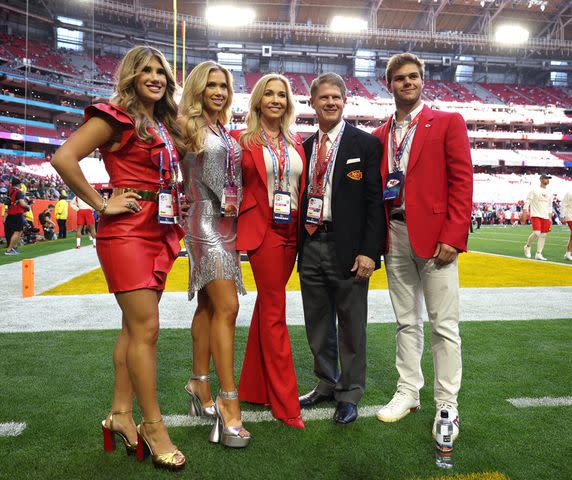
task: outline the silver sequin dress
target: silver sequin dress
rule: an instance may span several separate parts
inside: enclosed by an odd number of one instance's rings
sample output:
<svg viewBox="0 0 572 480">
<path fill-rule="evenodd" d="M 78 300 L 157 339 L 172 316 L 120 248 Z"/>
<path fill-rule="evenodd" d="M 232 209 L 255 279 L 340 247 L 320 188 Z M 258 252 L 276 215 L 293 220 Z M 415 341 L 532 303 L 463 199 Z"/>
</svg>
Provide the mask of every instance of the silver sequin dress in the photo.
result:
<svg viewBox="0 0 572 480">
<path fill-rule="evenodd" d="M 221 201 L 224 187 L 227 149 L 223 139 L 209 132 L 205 140 L 205 149 L 201 154 L 187 153 L 182 164 L 186 171 L 185 190 L 190 203 L 185 239 L 185 243 L 189 256 L 189 301 L 196 293 L 213 280 L 234 280 L 239 294 L 246 294 L 242 279 L 239 254 L 236 250 L 236 217 L 224 217 L 220 215 Z M 242 196 L 241 149 L 236 140 L 232 139 L 237 157 L 236 179 L 239 201 Z"/>
</svg>

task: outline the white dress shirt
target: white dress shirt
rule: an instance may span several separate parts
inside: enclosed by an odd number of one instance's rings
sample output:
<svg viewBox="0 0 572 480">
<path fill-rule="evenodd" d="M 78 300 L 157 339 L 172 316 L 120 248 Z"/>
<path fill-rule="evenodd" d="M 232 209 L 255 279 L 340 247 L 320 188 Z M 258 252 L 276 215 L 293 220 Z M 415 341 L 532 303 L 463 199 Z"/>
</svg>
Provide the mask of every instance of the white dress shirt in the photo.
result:
<svg viewBox="0 0 572 480">
<path fill-rule="evenodd" d="M 401 211 L 405 211 L 405 176 L 407 171 L 411 149 L 417 128 L 416 129 L 411 138 L 405 147 L 400 162 L 400 168 L 403 173 L 402 196 L 402 203 L 400 206 L 391 208 L 391 212 Z M 395 121 L 396 129 L 395 127 L 396 139 L 399 145 L 410 123 L 423 108 L 424 104 L 422 103 L 408 114 L 402 122 L 398 122 L 395 120 L 396 112 L 392 118 L 392 122 Z M 393 145 L 391 131 L 390 127 L 388 142 L 388 160 L 389 172 L 393 172 Z"/>
<path fill-rule="evenodd" d="M 334 163 L 326 184 L 324 193 L 322 217 L 323 221 L 332 221 L 331 199 L 332 197 L 332 181 L 335 165 Z M 326 142 L 328 153 L 344 123 L 343 119 L 328 132 L 323 132 L 319 129 L 318 146 L 322 140 L 323 135 L 327 135 L 328 138 Z M 330 161 L 335 162 L 336 158 L 334 158 Z"/>
<path fill-rule="evenodd" d="M 298 204 L 300 184 L 300 178 L 303 168 L 303 163 L 301 158 L 294 146 L 290 145 L 288 147 L 288 151 L 290 162 L 290 180 L 291 210 L 298 210 Z M 273 208 L 274 192 L 274 173 L 272 159 L 267 147 L 262 147 L 267 177 L 269 206 Z"/>
<path fill-rule="evenodd" d="M 418 113 L 423 109 L 424 105 L 422 102 L 421 104 L 408 114 L 402 122 L 397 122 L 395 119 L 396 115 L 395 113 L 392 119 L 392 123 L 394 120 L 396 126 L 395 130 L 397 142 L 400 143 L 409 125 Z M 405 175 L 407 171 L 411 149 L 415 132 L 413 136 L 406 146 L 400 161 L 401 169 Z M 390 127 L 388 143 L 388 152 L 389 172 L 393 172 L 393 144 L 391 137 L 391 129 Z"/>
</svg>

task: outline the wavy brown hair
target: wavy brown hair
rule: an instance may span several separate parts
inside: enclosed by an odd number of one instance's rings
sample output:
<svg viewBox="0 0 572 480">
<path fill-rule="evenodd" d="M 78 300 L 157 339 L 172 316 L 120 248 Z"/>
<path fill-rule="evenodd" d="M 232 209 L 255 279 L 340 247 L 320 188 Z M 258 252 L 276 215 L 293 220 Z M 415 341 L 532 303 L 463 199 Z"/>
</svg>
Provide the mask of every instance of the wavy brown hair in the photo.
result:
<svg viewBox="0 0 572 480">
<path fill-rule="evenodd" d="M 233 84 L 233 78 L 229 71 L 221 65 L 213 61 L 206 61 L 197 65 L 187 77 L 179 106 L 179 114 L 183 117 L 186 128 L 184 143 L 189 152 L 199 153 L 203 151 L 206 136 L 205 127 L 209 124 L 204 114 L 203 94 L 207 86 L 209 74 L 213 71 L 221 71 L 225 76 L 228 89 L 228 95 L 225 106 L 219 114 L 218 119 L 222 125 L 226 125 L 230 120 L 232 116 Z"/>
<path fill-rule="evenodd" d="M 267 143 L 261 133 L 262 126 L 260 105 L 269 82 L 274 80 L 281 81 L 285 87 L 287 102 L 286 110 L 281 120 L 280 128 L 285 137 L 288 144 L 292 145 L 294 142 L 294 136 L 290 129 L 295 120 L 295 114 L 294 99 L 289 80 L 285 76 L 275 73 L 271 73 L 265 75 L 258 80 L 253 89 L 250 98 L 249 111 L 246 116 L 246 120 L 247 128 L 241 136 L 241 143 L 248 148 L 250 145 L 263 146 L 267 146 Z"/>
<path fill-rule="evenodd" d="M 155 48 L 147 46 L 137 46 L 130 49 L 121 60 L 116 72 L 116 84 L 110 102 L 120 107 L 133 117 L 135 124 L 135 130 L 138 137 L 148 143 L 152 141 L 153 135 L 147 130 L 154 127 L 145 114 L 145 110 L 135 88 L 135 81 L 137 77 L 149 63 L 152 58 L 156 58 L 164 69 L 167 82 L 165 93 L 161 99 L 155 103 L 153 115 L 155 119 L 162 122 L 173 139 L 176 147 L 181 154 L 184 150 L 184 144 L 181 131 L 176 121 L 177 117 L 177 105 L 174 99 L 174 95 L 176 87 L 175 79 L 169 64 L 163 54 Z"/>
</svg>

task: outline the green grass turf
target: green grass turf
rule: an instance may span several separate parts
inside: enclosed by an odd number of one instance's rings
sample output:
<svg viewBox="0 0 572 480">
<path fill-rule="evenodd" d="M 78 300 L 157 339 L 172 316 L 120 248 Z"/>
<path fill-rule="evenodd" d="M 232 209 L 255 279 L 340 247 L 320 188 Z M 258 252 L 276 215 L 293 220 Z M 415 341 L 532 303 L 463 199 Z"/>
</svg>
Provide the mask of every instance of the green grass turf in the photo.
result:
<svg viewBox="0 0 572 480">
<path fill-rule="evenodd" d="M 530 225 L 520 225 L 516 227 L 509 226 L 505 228 L 502 226 L 484 226 L 478 230 L 474 229 L 474 233 L 469 235 L 469 239 L 468 246 L 469 250 L 512 256 L 525 259 L 523 249 L 528 237 L 532 231 Z M 572 262 L 565 260 L 564 256 L 570 233 L 568 226 L 556 226 L 552 225 L 550 234 L 548 233 L 542 255 L 550 261 L 572 265 Z M 536 252 L 536 241 L 532 247 L 533 259 Z"/>
<path fill-rule="evenodd" d="M 12 256 L 4 255 L 6 245 L 4 244 L 0 250 L 0 266 L 6 264 L 18 262 L 23 259 L 34 258 L 58 252 L 75 248 L 76 242 L 75 231 L 70 235 L 69 231 L 67 238 L 49 241 L 44 241 L 18 247 L 21 254 Z M 81 243 L 82 246 L 90 246 L 91 243 L 86 235 L 83 235 Z"/>
<path fill-rule="evenodd" d="M 112 454 L 103 453 L 100 423 L 110 407 L 112 384 L 111 354 L 116 332 L 83 331 L 0 335 L 0 422 L 25 421 L 29 426 L 20 436 L 0 438 L 0 479 L 122 479 L 171 478 L 214 479 L 395 479 L 428 478 L 450 474 L 434 466 L 434 447 L 430 432 L 435 411 L 432 399 L 433 377 L 428 336 L 423 363 L 427 383 L 421 394 L 422 410 L 394 424 L 384 424 L 373 418 L 361 418 L 354 424 L 342 428 L 330 420 L 308 421 L 304 431 L 286 427 L 278 422 L 248 424 L 254 438 L 247 449 L 233 450 L 208 443 L 209 426 L 170 429 L 172 439 L 187 456 L 187 467 L 179 474 L 155 471 L 149 460 L 144 465 L 125 455 L 122 447 Z M 517 409 L 504 400 L 510 397 L 570 396 L 572 372 L 572 319 L 546 321 L 478 322 L 462 324 L 464 376 L 460 398 L 461 434 L 455 445 L 453 474 L 499 471 L 511 479 L 562 480 L 571 479 L 570 458 L 572 451 L 572 407 Z M 183 389 L 191 368 L 191 336 L 188 330 L 163 330 L 159 342 L 158 387 L 163 413 L 186 414 L 187 396 Z M 394 325 L 387 324 L 368 325 L 368 364 L 366 393 L 360 405 L 379 405 L 390 399 L 396 383 Z M 315 385 L 312 363 L 303 327 L 290 327 L 300 392 L 304 393 Z M 240 369 L 247 332 L 246 327 L 237 330 L 236 372 Z"/>
</svg>

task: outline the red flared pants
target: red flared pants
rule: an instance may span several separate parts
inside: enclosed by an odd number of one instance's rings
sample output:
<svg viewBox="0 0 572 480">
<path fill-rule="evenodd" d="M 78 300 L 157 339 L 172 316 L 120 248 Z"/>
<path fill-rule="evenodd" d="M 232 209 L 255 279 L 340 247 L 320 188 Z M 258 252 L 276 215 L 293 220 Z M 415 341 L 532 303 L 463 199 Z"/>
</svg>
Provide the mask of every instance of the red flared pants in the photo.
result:
<svg viewBox="0 0 572 480">
<path fill-rule="evenodd" d="M 294 418 L 300 415 L 297 384 L 289 335 L 286 323 L 286 293 L 285 288 L 294 266 L 296 255 L 297 229 L 297 212 L 293 212 L 292 224 L 283 225 L 271 223 L 259 248 L 248 253 L 258 292 L 250 327 L 244 362 L 238 389 L 240 399 L 247 402 L 270 405 L 275 418 L 282 419 Z"/>
</svg>

